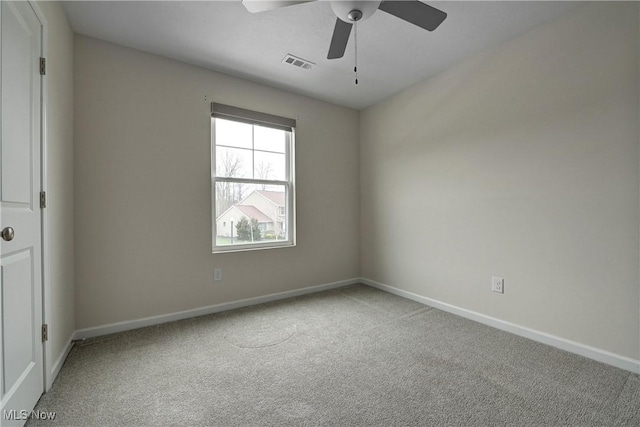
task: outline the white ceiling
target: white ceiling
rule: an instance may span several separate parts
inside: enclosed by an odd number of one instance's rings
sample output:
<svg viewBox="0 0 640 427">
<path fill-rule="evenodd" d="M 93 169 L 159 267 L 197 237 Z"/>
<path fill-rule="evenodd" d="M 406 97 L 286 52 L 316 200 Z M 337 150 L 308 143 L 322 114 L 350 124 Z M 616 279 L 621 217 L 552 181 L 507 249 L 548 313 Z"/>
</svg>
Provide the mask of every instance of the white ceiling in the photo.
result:
<svg viewBox="0 0 640 427">
<path fill-rule="evenodd" d="M 336 18 L 327 2 L 323 0 L 255 14 L 249 13 L 239 0 L 229 1 L 65 1 L 64 7 L 72 28 L 78 33 L 211 69 L 348 107 L 362 109 L 445 69 L 466 57 L 498 45 L 506 40 L 557 17 L 577 6 L 579 2 L 495 2 L 435 1 L 426 3 L 446 12 L 448 17 L 435 32 L 429 32 L 381 11 L 358 25 L 358 63 L 359 85 L 354 84 L 354 54 L 353 33 L 344 58 L 332 60 L 326 58 Z M 313 70 L 305 70 L 280 62 L 289 53 L 315 63 Z"/>
</svg>

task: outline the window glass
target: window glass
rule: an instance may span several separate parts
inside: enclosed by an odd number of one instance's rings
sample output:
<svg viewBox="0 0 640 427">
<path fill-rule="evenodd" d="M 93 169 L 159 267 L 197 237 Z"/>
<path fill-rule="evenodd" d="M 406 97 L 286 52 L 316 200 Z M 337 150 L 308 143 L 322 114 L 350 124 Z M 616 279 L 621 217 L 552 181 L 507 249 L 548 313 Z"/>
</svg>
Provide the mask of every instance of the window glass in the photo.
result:
<svg viewBox="0 0 640 427">
<path fill-rule="evenodd" d="M 212 162 L 215 166 L 212 176 L 213 227 L 213 252 L 288 246 L 294 245 L 295 226 L 292 202 L 293 198 L 293 131 L 279 129 L 214 117 L 211 122 L 214 129 L 212 145 Z"/>
</svg>

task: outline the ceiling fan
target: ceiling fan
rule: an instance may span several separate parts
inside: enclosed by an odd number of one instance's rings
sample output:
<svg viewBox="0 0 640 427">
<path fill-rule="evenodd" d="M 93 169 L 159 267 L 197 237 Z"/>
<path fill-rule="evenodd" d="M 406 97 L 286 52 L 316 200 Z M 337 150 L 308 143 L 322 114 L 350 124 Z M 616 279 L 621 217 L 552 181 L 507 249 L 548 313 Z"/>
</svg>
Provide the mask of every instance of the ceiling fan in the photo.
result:
<svg viewBox="0 0 640 427">
<path fill-rule="evenodd" d="M 337 17 L 327 59 L 333 59 L 340 58 L 344 55 L 353 25 L 370 17 L 379 9 L 390 14 L 429 31 L 433 31 L 443 22 L 447 15 L 445 12 L 428 5 L 418 0 L 386 0 L 382 1 L 368 0 L 327 0 Z M 243 4 L 249 12 L 256 13 L 316 0 L 243 0 Z"/>
</svg>

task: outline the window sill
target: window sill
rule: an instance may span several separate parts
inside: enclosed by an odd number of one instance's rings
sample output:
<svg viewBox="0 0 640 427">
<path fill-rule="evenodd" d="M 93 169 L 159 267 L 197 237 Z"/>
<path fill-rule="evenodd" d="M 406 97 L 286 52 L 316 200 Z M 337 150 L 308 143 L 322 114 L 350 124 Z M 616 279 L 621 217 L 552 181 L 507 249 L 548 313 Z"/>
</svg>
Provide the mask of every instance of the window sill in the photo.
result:
<svg viewBox="0 0 640 427">
<path fill-rule="evenodd" d="M 256 244 L 238 245 L 218 246 L 212 248 L 212 253 L 215 254 L 227 253 L 236 252 L 243 252 L 263 250 L 276 249 L 287 248 L 291 248 L 296 246 L 296 244 L 290 241 L 283 241 L 279 243 L 271 243 L 258 245 Z"/>
</svg>

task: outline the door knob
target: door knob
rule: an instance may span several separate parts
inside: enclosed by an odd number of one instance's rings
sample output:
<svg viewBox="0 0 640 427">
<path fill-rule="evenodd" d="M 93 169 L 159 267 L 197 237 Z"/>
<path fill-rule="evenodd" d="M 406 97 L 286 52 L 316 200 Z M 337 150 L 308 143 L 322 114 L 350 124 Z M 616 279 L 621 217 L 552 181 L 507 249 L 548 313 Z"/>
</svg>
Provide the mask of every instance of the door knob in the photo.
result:
<svg viewBox="0 0 640 427">
<path fill-rule="evenodd" d="M 2 230 L 1 235 L 2 239 L 6 241 L 10 241 L 13 240 L 15 233 L 13 228 L 11 227 L 7 227 Z"/>
</svg>

